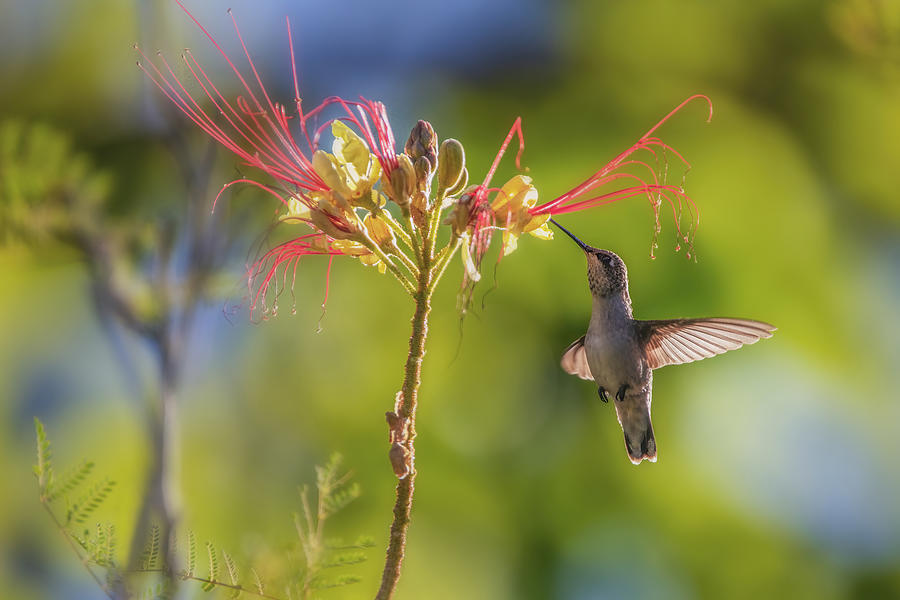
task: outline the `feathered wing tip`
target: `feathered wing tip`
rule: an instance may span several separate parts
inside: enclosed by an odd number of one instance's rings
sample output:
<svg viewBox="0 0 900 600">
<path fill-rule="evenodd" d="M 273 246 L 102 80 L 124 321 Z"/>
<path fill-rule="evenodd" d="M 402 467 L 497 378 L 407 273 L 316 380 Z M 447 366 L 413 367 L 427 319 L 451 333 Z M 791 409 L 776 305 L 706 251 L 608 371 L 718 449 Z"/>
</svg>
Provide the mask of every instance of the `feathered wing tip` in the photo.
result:
<svg viewBox="0 0 900 600">
<path fill-rule="evenodd" d="M 651 369 L 655 369 L 672 364 L 682 364 L 699 360 L 727 352 L 772 336 L 776 328 L 768 323 L 754 320 L 730 318 L 701 318 L 699 319 L 681 319 L 638 321 L 639 331 L 646 348 L 648 364 Z"/>
</svg>

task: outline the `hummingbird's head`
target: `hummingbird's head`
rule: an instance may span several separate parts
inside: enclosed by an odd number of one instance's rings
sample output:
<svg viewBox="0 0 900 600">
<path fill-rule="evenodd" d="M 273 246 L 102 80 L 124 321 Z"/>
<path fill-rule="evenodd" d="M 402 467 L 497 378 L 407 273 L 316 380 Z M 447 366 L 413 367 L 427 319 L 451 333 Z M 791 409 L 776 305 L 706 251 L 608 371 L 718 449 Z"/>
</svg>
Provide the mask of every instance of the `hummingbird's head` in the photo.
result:
<svg viewBox="0 0 900 600">
<path fill-rule="evenodd" d="M 588 278 L 592 295 L 607 296 L 625 291 L 627 294 L 627 270 L 624 262 L 618 255 L 611 251 L 592 247 L 584 243 L 570 232 L 551 219 L 552 223 L 574 240 L 585 253 L 588 266 Z"/>
</svg>

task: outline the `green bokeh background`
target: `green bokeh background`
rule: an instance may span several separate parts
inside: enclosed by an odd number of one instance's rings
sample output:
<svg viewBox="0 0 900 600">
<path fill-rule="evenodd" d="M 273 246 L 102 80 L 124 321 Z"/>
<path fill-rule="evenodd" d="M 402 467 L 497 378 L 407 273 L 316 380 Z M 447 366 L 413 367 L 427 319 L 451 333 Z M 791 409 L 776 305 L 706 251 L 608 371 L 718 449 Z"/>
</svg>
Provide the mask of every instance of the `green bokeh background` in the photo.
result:
<svg viewBox="0 0 900 600">
<path fill-rule="evenodd" d="M 686 187 L 702 210 L 695 263 L 674 252 L 671 223 L 665 221 L 656 260 L 648 258 L 653 213 L 637 199 L 560 219 L 590 244 L 615 250 L 629 266 L 634 311 L 639 318 L 721 315 L 764 319 L 780 328 L 773 339 L 718 358 L 656 373 L 653 412 L 660 462 L 633 467 L 627 460 L 612 406 L 598 403 L 593 387 L 559 370 L 560 351 L 586 328 L 590 306 L 582 255 L 570 242 L 527 239 L 498 268 L 496 290 L 489 272 L 461 332 L 455 305 L 461 266 L 454 264 L 435 300 L 417 424 L 417 490 L 400 598 L 900 598 L 900 405 L 897 401 L 900 322 L 900 196 L 900 15 L 890 1 L 592 2 L 585 0 L 529 7 L 548 18 L 540 53 L 515 55 L 532 42 L 498 37 L 495 52 L 485 51 L 478 76 L 398 61 L 384 83 L 400 111 L 391 117 L 399 139 L 417 117 L 431 120 L 439 135 L 464 142 L 472 175 L 480 178 L 515 116 L 524 117 L 527 165 L 545 201 L 565 191 L 628 146 L 683 98 L 702 91 L 713 99 L 716 115 L 708 125 L 701 105 L 690 106 L 659 133 L 693 162 Z M 261 541 L 275 548 L 292 538 L 297 485 L 313 480 L 313 466 L 340 450 L 364 493 L 335 523 L 334 535 L 370 534 L 378 543 L 356 572 L 364 582 L 322 598 L 371 597 L 380 575 L 395 482 L 388 463 L 384 418 L 401 380 L 412 306 L 394 281 L 352 261 L 336 260 L 322 333 L 317 333 L 325 263 L 309 260 L 297 275 L 297 315 L 284 314 L 263 324 L 227 320 L 214 302 L 192 333 L 180 395 L 184 524 L 239 556 L 250 556 Z M 100 598 L 39 507 L 32 474 L 34 414 L 47 423 L 61 468 L 89 456 L 120 485 L 101 513 L 128 538 L 148 458 L 139 403 L 154 390 L 153 361 L 136 339 L 124 344 L 141 358 L 138 388 L 124 376 L 90 302 L 87 274 L 75 255 L 50 243 L 0 248 L 0 464 L 5 480 L 0 498 L 0 596 L 12 598 Z M 136 70 L 130 45 L 206 51 L 185 17 L 167 2 L 2 2 L 0 6 L 0 116 L 54 124 L 115 179 L 115 210 L 140 215 L 178 214 L 180 188 L 171 161 L 142 111 L 159 97 Z M 344 81 L 339 72 L 367 69 L 365 51 L 341 51 L 341 30 L 334 21 L 334 43 L 302 53 L 314 65 L 321 50 L 341 88 L 316 93 L 372 94 L 372 81 Z M 248 45 L 268 45 L 284 67 L 283 23 L 274 8 L 256 15 L 249 3 L 234 2 L 235 16 L 257 28 Z M 371 40 L 404 39 L 423 7 L 396 6 Z M 233 201 L 260 207 L 261 223 L 273 212 L 271 201 L 247 191 Z M 227 16 L 198 2 L 191 5 L 227 37 Z M 341 18 L 363 28 L 371 10 L 350 2 Z M 451 48 L 467 44 L 468 26 L 431 42 Z M 217 186 L 233 176 L 235 160 L 223 153 Z M 239 289 L 242 265 L 233 260 L 224 276 Z M 521 13 L 511 4 L 505 18 L 513 26 Z M 319 6 L 291 7 L 313 18 Z M 247 231 L 244 250 L 258 234 Z"/>
</svg>

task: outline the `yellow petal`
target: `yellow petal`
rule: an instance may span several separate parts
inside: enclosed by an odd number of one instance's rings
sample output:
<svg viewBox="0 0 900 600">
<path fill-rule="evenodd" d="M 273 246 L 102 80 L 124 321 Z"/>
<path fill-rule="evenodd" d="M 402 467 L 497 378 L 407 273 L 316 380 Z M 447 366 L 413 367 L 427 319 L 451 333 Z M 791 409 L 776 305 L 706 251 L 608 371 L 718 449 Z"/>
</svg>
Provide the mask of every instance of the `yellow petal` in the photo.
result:
<svg viewBox="0 0 900 600">
<path fill-rule="evenodd" d="M 335 157 L 321 150 L 317 150 L 313 155 L 312 164 L 314 171 L 320 176 L 327 186 L 342 196 L 346 198 L 352 197 L 352 192 L 347 183 L 347 175 L 345 171 L 339 167 Z"/>
<path fill-rule="evenodd" d="M 307 222 L 310 218 L 310 207 L 298 198 L 293 197 L 288 200 L 288 204 L 285 212 L 279 219 L 283 221 L 287 221 L 298 222 L 302 220 Z"/>
<path fill-rule="evenodd" d="M 370 161 L 370 153 L 368 147 L 361 137 L 360 137 L 341 121 L 337 120 L 332 122 L 332 132 L 335 139 L 333 145 L 333 152 L 335 156 L 340 162 L 352 164 L 355 168 L 356 174 L 363 174 L 368 172 Z"/>
<path fill-rule="evenodd" d="M 359 259 L 361 263 L 367 266 L 373 266 L 381 260 L 375 255 L 370 252 L 370 253 L 364 255 L 360 255 Z"/>
<path fill-rule="evenodd" d="M 532 184 L 532 178 L 522 175 L 516 175 L 503 185 L 492 203 L 492 210 L 497 211 L 507 206 L 513 210 L 517 209 L 524 205 L 526 201 L 530 201 L 532 206 L 537 200 L 537 190 Z"/>
<path fill-rule="evenodd" d="M 527 232 L 530 233 L 529 234 L 540 239 L 545 240 L 553 240 L 553 232 L 550 228 L 548 223 L 545 223 L 540 226 Z"/>
<path fill-rule="evenodd" d="M 461 257 L 465 270 L 467 279 L 473 282 L 480 281 L 481 275 L 475 266 L 469 246 L 468 236 L 464 234 L 461 247 Z"/>
<path fill-rule="evenodd" d="M 503 252 L 505 256 L 509 255 L 517 249 L 517 245 L 518 235 L 512 232 L 508 231 L 503 231 Z"/>
<path fill-rule="evenodd" d="M 352 256 L 362 257 L 367 255 L 374 256 L 370 250 L 360 243 L 350 240 L 343 239 L 332 241 L 331 246 L 345 255 Z"/>
<path fill-rule="evenodd" d="M 531 233 L 536 230 L 542 228 L 549 232 L 550 231 L 548 222 L 551 216 L 550 214 L 545 214 L 543 215 L 534 216 L 528 215 L 529 219 L 524 225 L 522 229 L 524 233 Z M 541 237 L 541 234 L 533 234 L 539 237 Z M 550 234 L 550 240 L 552 237 L 552 231 Z"/>
</svg>

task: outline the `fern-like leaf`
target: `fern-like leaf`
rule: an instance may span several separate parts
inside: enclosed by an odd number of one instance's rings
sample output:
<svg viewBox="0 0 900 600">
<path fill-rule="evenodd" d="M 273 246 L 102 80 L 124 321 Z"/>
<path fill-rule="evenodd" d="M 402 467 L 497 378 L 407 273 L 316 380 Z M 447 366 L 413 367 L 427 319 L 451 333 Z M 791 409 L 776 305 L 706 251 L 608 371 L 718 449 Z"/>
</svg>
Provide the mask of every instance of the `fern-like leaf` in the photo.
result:
<svg viewBox="0 0 900 600">
<path fill-rule="evenodd" d="M 160 582 L 153 586 L 148 588 L 141 593 L 140 598 L 142 600 L 169 600 L 171 597 L 171 590 L 166 582 Z"/>
<path fill-rule="evenodd" d="M 321 568 L 332 568 L 358 564 L 366 561 L 366 556 L 361 552 L 342 552 L 340 553 L 332 554 L 330 558 L 321 563 Z"/>
<path fill-rule="evenodd" d="M 159 558 L 161 542 L 161 536 L 159 527 L 154 524 L 151 528 L 141 559 L 141 568 L 144 570 L 150 570 L 158 568 L 159 564 Z"/>
<path fill-rule="evenodd" d="M 251 572 L 253 576 L 254 580 L 254 584 L 257 591 L 259 595 L 265 594 L 265 587 L 261 578 L 255 568 L 251 568 Z"/>
<path fill-rule="evenodd" d="M 116 483 L 105 478 L 98 483 L 91 487 L 89 491 L 76 503 L 70 507 L 68 515 L 68 521 L 80 524 L 84 523 L 91 515 L 103 502 L 111 491 Z"/>
<path fill-rule="evenodd" d="M 99 566 L 110 568 L 114 568 L 115 534 L 115 530 L 114 525 L 97 523 L 96 528 L 96 532 L 95 536 L 87 541 L 89 557 L 91 561 Z"/>
<path fill-rule="evenodd" d="M 52 493 L 53 481 L 52 453 L 50 441 L 47 437 L 43 423 L 35 416 L 34 421 L 36 434 L 37 448 L 37 463 L 34 467 L 34 473 L 38 479 L 39 490 L 42 496 L 45 497 Z"/>
<path fill-rule="evenodd" d="M 82 463 L 67 473 L 54 485 L 54 489 L 52 493 L 48 495 L 47 499 L 52 502 L 69 493 L 74 491 L 83 484 L 93 470 L 94 463 L 89 461 L 82 461 Z"/>
<path fill-rule="evenodd" d="M 310 586 L 311 589 L 320 590 L 342 587 L 360 582 L 362 578 L 352 575 L 342 575 L 333 579 L 317 578 L 313 580 Z"/>
<path fill-rule="evenodd" d="M 211 591 L 215 586 L 215 584 L 218 580 L 218 571 L 219 567 L 218 564 L 217 551 L 211 542 L 207 542 L 206 546 L 207 550 L 209 567 L 209 581 L 201 588 L 205 591 Z"/>
<path fill-rule="evenodd" d="M 188 562 L 187 577 L 195 577 L 197 561 L 197 557 L 196 536 L 192 530 L 188 530 Z"/>
<path fill-rule="evenodd" d="M 236 564 L 231 556 L 223 550 L 222 552 L 227 572 L 232 585 L 240 587 L 239 575 Z M 240 595 L 241 591 L 240 589 L 233 589 L 231 592 L 231 597 L 236 598 Z"/>
</svg>

